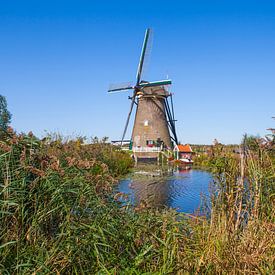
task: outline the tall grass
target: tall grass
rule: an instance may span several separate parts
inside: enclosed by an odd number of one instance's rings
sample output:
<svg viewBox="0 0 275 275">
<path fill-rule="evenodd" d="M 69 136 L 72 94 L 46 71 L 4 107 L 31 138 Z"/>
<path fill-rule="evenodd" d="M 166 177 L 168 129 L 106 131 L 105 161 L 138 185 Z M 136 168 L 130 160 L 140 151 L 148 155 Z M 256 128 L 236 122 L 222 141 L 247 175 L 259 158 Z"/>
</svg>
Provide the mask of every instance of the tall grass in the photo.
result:
<svg viewBox="0 0 275 275">
<path fill-rule="evenodd" d="M 212 148 L 212 154 L 206 156 L 200 156 L 204 165 L 210 168 L 214 175 L 214 183 L 216 187 L 213 193 L 212 200 L 212 209 L 211 218 L 207 226 L 207 230 L 203 229 L 203 233 L 207 233 L 207 240 L 204 246 L 205 251 L 200 260 L 208 265 L 202 264 L 203 271 L 208 271 L 222 273 L 253 273 L 272 274 L 275 270 L 274 266 L 275 254 L 275 225 L 274 221 L 275 215 L 274 207 L 275 185 L 274 144 L 264 145 L 261 140 L 253 139 L 248 143 L 245 138 L 238 155 L 227 148 L 219 145 Z"/>
<path fill-rule="evenodd" d="M 156 274 L 214 274 L 261 273 L 266 274 L 274 272 L 274 164 L 272 154 L 264 148 L 254 151 L 247 150 L 240 159 L 220 152 L 212 160 L 216 161 L 215 180 L 216 188 L 213 193 L 211 219 L 180 214 L 172 210 L 155 210 L 141 207 L 134 209 L 130 207 L 122 207 L 117 200 L 121 194 L 114 194 L 112 186 L 117 182 L 117 177 L 128 171 L 132 164 L 130 157 L 125 153 L 117 151 L 111 146 L 103 142 L 97 142 L 84 146 L 81 139 L 63 142 L 60 138 L 40 141 L 32 135 L 16 135 L 11 129 L 8 136 L 0 142 L 0 269 L 2 274 L 139 274 L 143 273 Z"/>
</svg>

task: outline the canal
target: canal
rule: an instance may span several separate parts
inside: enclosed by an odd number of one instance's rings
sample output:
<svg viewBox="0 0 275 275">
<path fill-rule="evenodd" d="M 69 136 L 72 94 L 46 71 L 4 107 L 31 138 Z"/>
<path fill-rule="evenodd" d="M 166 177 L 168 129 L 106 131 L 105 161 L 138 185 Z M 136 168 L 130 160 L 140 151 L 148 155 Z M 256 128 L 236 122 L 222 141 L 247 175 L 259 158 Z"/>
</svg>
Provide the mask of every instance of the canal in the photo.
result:
<svg viewBox="0 0 275 275">
<path fill-rule="evenodd" d="M 202 211 L 209 204 L 209 190 L 212 180 L 211 173 L 202 170 L 192 169 L 187 170 L 184 168 L 173 168 L 159 169 L 159 167 L 152 167 L 151 169 L 147 167 L 141 167 L 136 169 L 133 173 L 120 181 L 117 188 L 117 192 L 122 192 L 128 195 L 127 203 L 129 203 L 136 206 L 142 203 L 149 207 L 158 208 L 167 207 L 176 209 L 178 212 L 193 213 L 199 209 Z"/>
</svg>

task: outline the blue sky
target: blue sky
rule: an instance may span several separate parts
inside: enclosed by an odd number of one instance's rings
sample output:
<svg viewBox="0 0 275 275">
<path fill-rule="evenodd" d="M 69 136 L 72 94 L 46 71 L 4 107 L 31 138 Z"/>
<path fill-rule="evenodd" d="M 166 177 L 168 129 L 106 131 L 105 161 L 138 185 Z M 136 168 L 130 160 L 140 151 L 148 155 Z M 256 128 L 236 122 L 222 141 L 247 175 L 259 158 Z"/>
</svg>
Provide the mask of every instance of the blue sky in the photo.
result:
<svg viewBox="0 0 275 275">
<path fill-rule="evenodd" d="M 130 104 L 128 98 L 129 93 L 107 94 L 108 84 L 134 81 L 145 29 L 149 27 L 153 28 L 154 36 L 150 62 L 146 69 L 146 80 L 160 80 L 168 76 L 174 81 L 170 90 L 174 93 L 174 97 L 178 136 L 183 143 L 211 143 L 215 138 L 224 143 L 238 143 L 244 133 L 265 135 L 268 127 L 274 127 L 274 122 L 271 118 L 275 113 L 275 1 L 221 1 L 196 0 L 190 1 L 80 1 L 6 1 L 0 0 L 0 93 L 6 96 L 13 118 L 12 125 L 18 132 L 31 130 L 40 137 L 47 131 L 52 132 L 57 131 L 66 135 L 107 136 L 113 139 L 120 139 Z M 131 136 L 130 126 L 126 138 Z"/>
</svg>

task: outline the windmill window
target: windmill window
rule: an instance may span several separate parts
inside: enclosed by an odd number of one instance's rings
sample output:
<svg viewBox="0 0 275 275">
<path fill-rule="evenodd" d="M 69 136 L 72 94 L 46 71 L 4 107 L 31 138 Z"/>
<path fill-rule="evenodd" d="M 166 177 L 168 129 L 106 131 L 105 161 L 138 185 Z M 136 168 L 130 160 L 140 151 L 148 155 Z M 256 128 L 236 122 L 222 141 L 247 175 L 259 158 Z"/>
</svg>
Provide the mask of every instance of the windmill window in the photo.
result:
<svg viewBox="0 0 275 275">
<path fill-rule="evenodd" d="M 148 147 L 153 147 L 155 145 L 155 141 L 153 140 L 148 140 L 147 139 L 146 144 Z"/>
<path fill-rule="evenodd" d="M 148 126 L 149 123 L 148 120 L 145 120 L 144 122 L 144 126 Z"/>
</svg>

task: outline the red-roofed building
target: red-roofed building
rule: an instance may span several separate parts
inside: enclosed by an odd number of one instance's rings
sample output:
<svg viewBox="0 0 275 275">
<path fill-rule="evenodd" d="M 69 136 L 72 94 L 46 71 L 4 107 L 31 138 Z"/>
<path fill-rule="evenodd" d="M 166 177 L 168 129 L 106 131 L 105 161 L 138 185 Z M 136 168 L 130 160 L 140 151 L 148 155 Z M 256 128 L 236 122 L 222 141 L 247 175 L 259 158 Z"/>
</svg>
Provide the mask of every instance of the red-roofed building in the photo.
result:
<svg viewBox="0 0 275 275">
<path fill-rule="evenodd" d="M 182 160 L 186 162 L 192 162 L 192 156 L 193 152 L 191 146 L 188 144 L 185 145 L 179 144 L 175 146 L 173 151 L 175 152 L 175 156 L 177 160 Z"/>
</svg>

